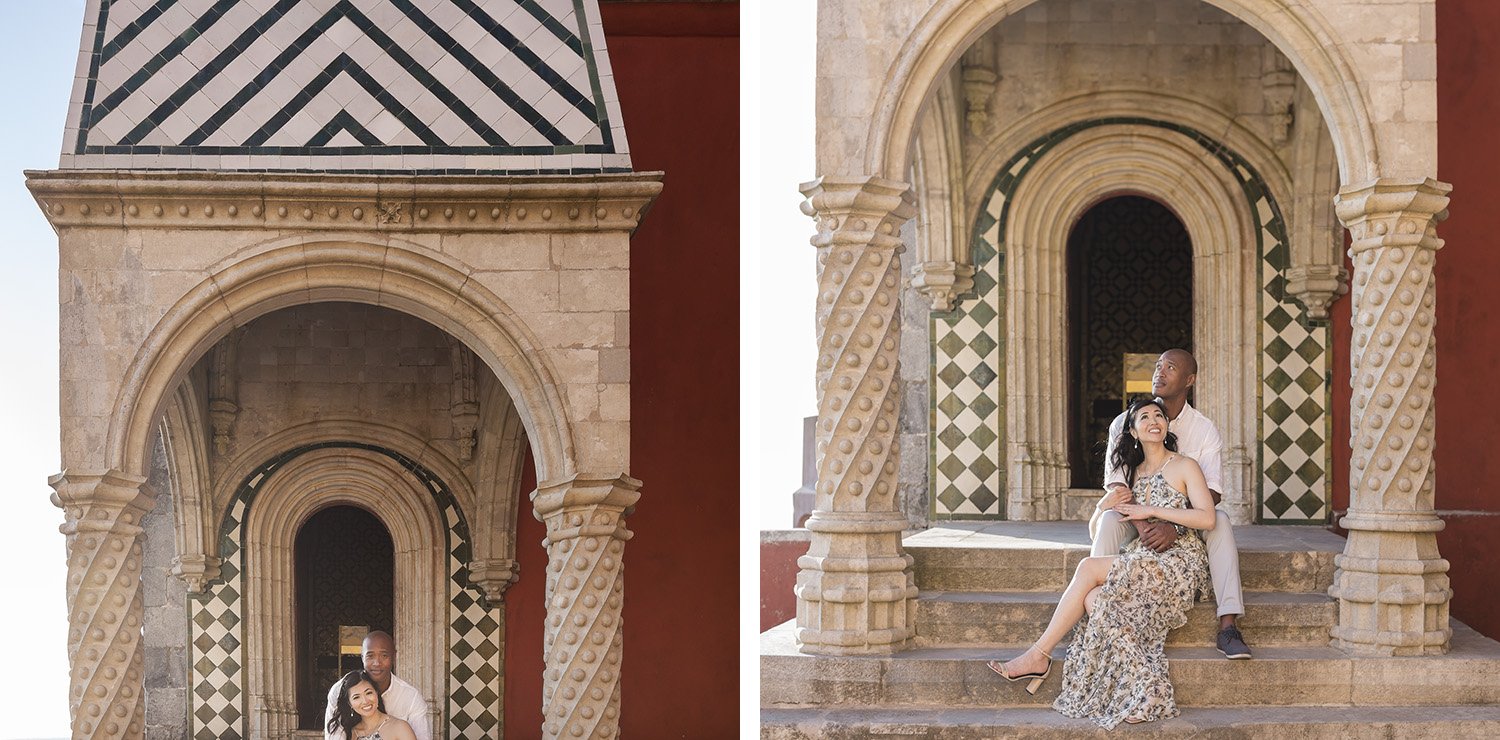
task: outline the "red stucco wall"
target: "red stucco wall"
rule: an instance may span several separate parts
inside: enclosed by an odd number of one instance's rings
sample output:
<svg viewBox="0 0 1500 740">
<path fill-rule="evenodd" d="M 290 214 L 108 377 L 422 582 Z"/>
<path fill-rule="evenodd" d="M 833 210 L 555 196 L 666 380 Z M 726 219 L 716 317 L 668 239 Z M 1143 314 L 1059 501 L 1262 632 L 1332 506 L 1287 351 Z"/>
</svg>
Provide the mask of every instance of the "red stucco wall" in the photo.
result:
<svg viewBox="0 0 1500 740">
<path fill-rule="evenodd" d="M 793 590 L 798 572 L 797 560 L 808 552 L 809 541 L 783 541 L 769 542 L 762 540 L 760 547 L 760 628 L 762 632 L 796 617 L 796 598 Z"/>
<path fill-rule="evenodd" d="M 1495 203 L 1500 200 L 1500 148 L 1496 136 L 1500 123 L 1500 2 L 1491 0 L 1443 0 L 1437 3 L 1439 146 L 1439 178 L 1454 185 L 1449 218 L 1438 230 L 1447 243 L 1437 259 L 1437 355 L 1436 504 L 1448 526 L 1438 537 L 1440 553 L 1451 562 L 1450 578 L 1454 591 L 1452 615 L 1490 637 L 1500 638 L 1500 519 L 1500 389 L 1495 386 L 1500 359 L 1500 247 L 1493 233 Z"/>
<path fill-rule="evenodd" d="M 600 3 L 606 37 L 635 169 L 666 171 L 665 188 L 631 242 L 632 475 L 643 481 L 642 498 L 628 525 L 636 534 L 626 548 L 622 735 L 640 738 L 730 738 L 738 733 L 738 331 L 738 123 L 738 4 L 734 3 Z M 518 519 L 518 556 L 521 578 L 507 593 L 506 738 L 534 738 L 540 735 L 544 571 L 543 530 L 524 501 Z"/>
</svg>

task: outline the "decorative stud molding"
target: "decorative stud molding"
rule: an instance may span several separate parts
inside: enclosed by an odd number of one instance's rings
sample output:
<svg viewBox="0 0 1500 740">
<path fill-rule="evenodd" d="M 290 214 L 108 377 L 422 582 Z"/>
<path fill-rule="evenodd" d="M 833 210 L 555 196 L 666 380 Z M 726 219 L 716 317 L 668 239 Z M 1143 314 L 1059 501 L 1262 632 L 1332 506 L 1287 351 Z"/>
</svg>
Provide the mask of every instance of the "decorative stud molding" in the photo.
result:
<svg viewBox="0 0 1500 740">
<path fill-rule="evenodd" d="M 1288 296 L 1297 300 L 1305 307 L 1309 319 L 1315 321 L 1328 321 L 1330 307 L 1335 300 L 1348 292 L 1348 273 L 1341 264 L 1318 264 L 1291 267 L 1286 270 L 1286 292 Z"/>
<path fill-rule="evenodd" d="M 622 556 L 624 543 L 633 535 L 623 523 L 639 498 L 640 481 L 625 475 L 579 474 L 569 479 L 540 485 L 532 497 L 534 515 L 546 524 L 549 561 L 546 584 L 547 616 L 544 641 L 543 734 L 545 738 L 579 737 L 606 738 L 618 736 L 622 650 L 623 574 Z"/>
<path fill-rule="evenodd" d="M 69 700 L 73 739 L 143 738 L 145 713 L 143 619 L 141 519 L 154 505 L 154 499 L 144 486 L 145 479 L 118 471 L 95 473 L 66 471 L 48 480 L 55 492 L 51 501 L 66 513 L 62 527 L 68 554 L 67 602 L 69 618 L 68 650 L 71 685 Z"/>
<path fill-rule="evenodd" d="M 819 232 L 810 242 L 818 249 L 819 297 L 817 305 L 818 359 L 817 481 L 814 510 L 805 526 L 812 532 L 809 554 L 799 560 L 797 638 L 803 652 L 830 654 L 890 653 L 904 648 L 912 638 L 916 591 L 909 558 L 901 547 L 901 532 L 909 525 L 897 502 L 898 453 L 896 439 L 899 394 L 898 369 L 901 225 L 917 213 L 907 184 L 874 178 L 824 178 L 803 185 L 803 212 L 815 218 Z"/>
<path fill-rule="evenodd" d="M 912 286 L 931 303 L 933 311 L 948 311 L 952 309 L 958 297 L 973 289 L 975 268 L 971 265 L 954 262 L 923 262 L 912 269 Z"/>
<path fill-rule="evenodd" d="M 1351 233 L 1350 253 L 1354 261 L 1351 437 L 1352 443 L 1350 508 L 1340 524 L 1350 532 L 1344 553 L 1335 558 L 1337 570 L 1330 594 L 1339 599 L 1339 624 L 1332 630 L 1333 644 L 1358 654 L 1417 655 L 1447 653 L 1450 636 L 1448 562 L 1439 556 L 1435 534 L 1445 525 L 1434 513 L 1434 473 L 1435 303 L 1434 262 L 1443 241 L 1436 236 L 1436 225 L 1446 217 L 1451 185 L 1428 179 L 1419 181 L 1379 180 L 1343 189 L 1336 202 L 1337 215 Z"/>
<path fill-rule="evenodd" d="M 341 175 L 282 173 L 225 173 L 62 170 L 27 172 L 28 186 L 54 228 L 83 227 L 146 229 L 200 229 L 351 230 L 483 233 L 633 231 L 661 187 L 661 173 L 604 174 L 571 176 Z"/>
</svg>

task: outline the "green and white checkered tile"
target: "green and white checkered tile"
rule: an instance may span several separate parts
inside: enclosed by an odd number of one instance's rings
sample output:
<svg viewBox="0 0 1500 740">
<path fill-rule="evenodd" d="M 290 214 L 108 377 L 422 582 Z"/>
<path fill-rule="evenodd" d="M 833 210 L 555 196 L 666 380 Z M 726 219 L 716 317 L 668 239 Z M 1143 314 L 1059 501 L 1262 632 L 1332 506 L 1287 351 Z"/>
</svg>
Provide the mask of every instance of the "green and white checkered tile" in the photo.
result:
<svg viewBox="0 0 1500 740">
<path fill-rule="evenodd" d="M 479 737 L 497 737 L 502 714 L 501 669 L 503 629 L 500 620 L 503 616 L 500 610 L 487 608 L 481 601 L 481 594 L 468 585 L 466 564 L 472 560 L 467 529 L 460 511 L 450 495 L 442 512 L 448 529 L 450 584 L 449 672 L 448 707 L 450 734 L 456 738 Z"/>
<path fill-rule="evenodd" d="M 1303 309 L 1289 301 L 1273 301 L 1272 296 L 1282 294 L 1284 284 L 1277 254 L 1268 251 L 1272 256 L 1263 262 L 1264 275 L 1273 276 L 1265 282 L 1265 314 L 1263 332 L 1261 442 L 1262 467 L 1259 520 L 1263 522 L 1325 522 L 1328 518 L 1329 461 L 1327 404 L 1329 400 L 1327 344 L 1330 330 L 1325 326 L 1309 326 L 1296 319 Z"/>
<path fill-rule="evenodd" d="M 240 616 L 243 594 L 242 552 L 239 537 L 247 507 L 243 498 L 238 496 L 230 508 L 221 531 L 221 556 L 223 560 L 218 581 L 199 594 L 190 594 L 187 603 L 189 613 L 188 668 L 190 674 L 189 721 L 194 740 L 240 739 L 244 737 L 245 695 L 243 684 L 243 629 Z"/>
<path fill-rule="evenodd" d="M 961 297 L 953 311 L 933 314 L 931 449 L 933 518 L 1003 518 L 1004 484 L 1003 436 L 1004 424 L 1004 246 L 1001 242 L 1011 194 L 1035 161 L 1057 143 L 1078 132 L 1101 125 L 1149 125 L 1176 131 L 1193 139 L 1235 175 L 1260 223 L 1261 380 L 1260 468 L 1257 515 L 1262 522 L 1326 522 L 1328 515 L 1329 424 L 1328 327 L 1307 325 L 1302 308 L 1284 298 L 1284 275 L 1289 258 L 1284 219 L 1264 182 L 1249 164 L 1221 143 L 1189 127 L 1143 118 L 1109 118 L 1075 123 L 1037 139 L 999 170 L 973 231 L 974 290 Z"/>
</svg>

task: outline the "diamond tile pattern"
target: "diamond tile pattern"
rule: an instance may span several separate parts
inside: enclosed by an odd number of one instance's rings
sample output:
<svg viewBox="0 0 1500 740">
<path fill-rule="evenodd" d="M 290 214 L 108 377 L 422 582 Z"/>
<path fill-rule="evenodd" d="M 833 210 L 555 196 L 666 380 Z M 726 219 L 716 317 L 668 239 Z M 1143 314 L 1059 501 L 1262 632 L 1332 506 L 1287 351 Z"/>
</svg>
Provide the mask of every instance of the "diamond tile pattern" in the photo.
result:
<svg viewBox="0 0 1500 740">
<path fill-rule="evenodd" d="M 188 664 L 190 668 L 189 719 L 193 740 L 238 739 L 248 737 L 247 706 L 244 682 L 243 588 L 245 567 L 241 545 L 247 513 L 260 487 L 286 462 L 309 451 L 331 447 L 356 447 L 386 454 L 402 464 L 427 485 L 444 517 L 449 554 L 449 675 L 447 704 L 449 737 L 460 738 L 494 736 L 502 718 L 500 686 L 503 630 L 497 610 L 486 608 L 477 589 L 469 588 L 466 565 L 471 559 L 467 524 L 450 491 L 436 476 L 416 462 L 390 450 L 357 443 L 325 442 L 285 452 L 246 478 L 220 526 L 221 553 L 224 558 L 220 581 L 211 585 L 204 594 L 189 596 Z"/>
<path fill-rule="evenodd" d="M 599 172 L 631 169 L 618 104 L 595 0 L 99 0 L 97 15 L 87 20 L 78 76 L 83 79 L 71 108 L 63 166 L 204 169 L 430 170 L 476 172 Z"/>
<path fill-rule="evenodd" d="M 932 315 L 932 479 L 933 518 L 1003 518 L 1004 474 L 1005 323 L 1004 245 L 1000 243 L 1011 195 L 1030 166 L 1052 146 L 1077 132 L 1100 125 L 1119 124 L 1151 125 L 1175 130 L 1197 141 L 1238 179 L 1259 222 L 1261 331 L 1260 441 L 1256 518 L 1265 523 L 1325 523 L 1329 516 L 1329 328 L 1308 323 L 1301 308 L 1284 296 L 1288 251 L 1285 226 L 1278 207 L 1252 167 L 1220 143 L 1194 129 L 1148 119 L 1114 118 L 1073 123 L 1033 142 L 999 171 L 977 219 L 972 241 L 976 287 L 952 311 Z"/>
</svg>

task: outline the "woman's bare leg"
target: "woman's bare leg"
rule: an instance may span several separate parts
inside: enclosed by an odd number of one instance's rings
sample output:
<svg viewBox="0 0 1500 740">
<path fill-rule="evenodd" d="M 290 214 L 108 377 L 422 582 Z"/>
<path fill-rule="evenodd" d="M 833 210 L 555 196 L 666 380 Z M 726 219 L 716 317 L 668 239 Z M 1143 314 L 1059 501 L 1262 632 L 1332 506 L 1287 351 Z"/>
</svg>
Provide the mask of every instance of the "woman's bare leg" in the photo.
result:
<svg viewBox="0 0 1500 740">
<path fill-rule="evenodd" d="M 1080 562 L 1073 578 L 1061 598 L 1045 631 L 1031 647 L 1020 656 L 1004 664 L 1003 671 L 1008 677 L 1027 673 L 1039 673 L 1046 670 L 1051 652 L 1067 633 L 1083 616 L 1086 598 L 1106 580 L 1110 567 L 1117 556 L 1088 557 Z"/>
</svg>

